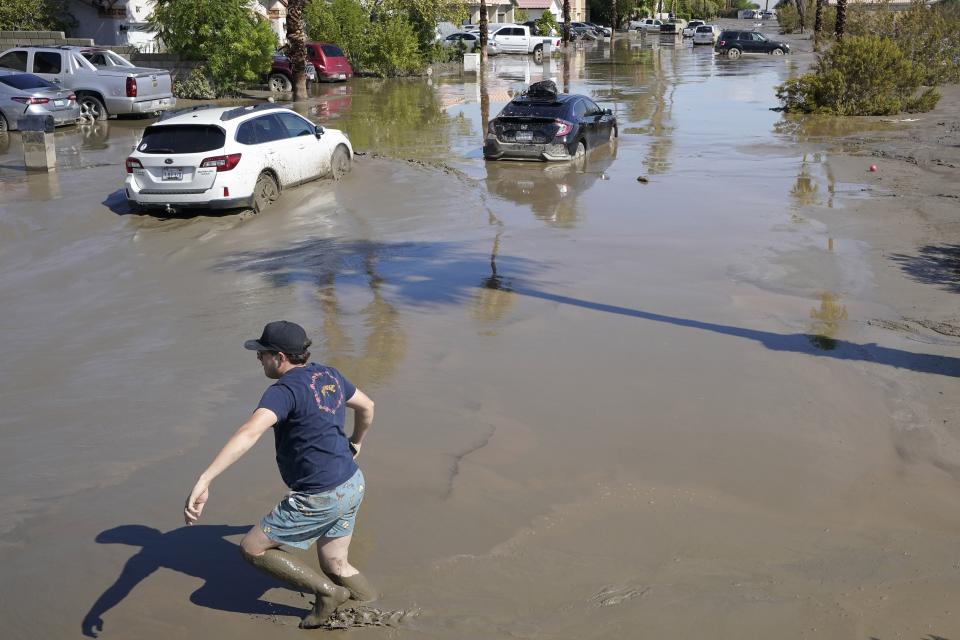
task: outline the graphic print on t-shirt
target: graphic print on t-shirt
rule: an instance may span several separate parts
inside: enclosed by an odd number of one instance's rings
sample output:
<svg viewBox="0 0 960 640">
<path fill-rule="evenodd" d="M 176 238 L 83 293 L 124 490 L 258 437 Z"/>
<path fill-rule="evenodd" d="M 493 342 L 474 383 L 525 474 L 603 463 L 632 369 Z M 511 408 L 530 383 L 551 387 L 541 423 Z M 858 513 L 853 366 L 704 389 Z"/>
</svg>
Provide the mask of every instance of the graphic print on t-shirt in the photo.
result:
<svg viewBox="0 0 960 640">
<path fill-rule="evenodd" d="M 338 378 L 328 371 L 320 371 L 312 373 L 310 386 L 319 409 L 330 414 L 335 414 L 343 404 L 344 398 L 344 393 Z"/>
</svg>

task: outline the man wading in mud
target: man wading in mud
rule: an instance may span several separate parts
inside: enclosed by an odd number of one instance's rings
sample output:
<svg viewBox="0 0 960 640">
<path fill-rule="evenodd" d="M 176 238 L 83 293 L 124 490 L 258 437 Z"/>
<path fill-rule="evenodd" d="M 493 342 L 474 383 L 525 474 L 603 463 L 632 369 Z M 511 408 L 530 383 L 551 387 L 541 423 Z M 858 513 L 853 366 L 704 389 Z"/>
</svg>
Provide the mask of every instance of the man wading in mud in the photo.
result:
<svg viewBox="0 0 960 640">
<path fill-rule="evenodd" d="M 356 515 L 364 494 L 364 478 L 355 461 L 374 416 L 374 402 L 333 368 L 308 362 L 310 342 L 303 328 L 293 322 L 281 321 L 267 323 L 259 340 L 246 341 L 245 348 L 256 351 L 266 376 L 277 381 L 265 391 L 254 414 L 238 429 L 199 478 L 187 499 L 183 515 L 188 526 L 198 520 L 206 503 L 211 482 L 250 449 L 267 430 L 274 426 L 277 463 L 283 480 L 292 491 L 241 539 L 241 551 L 245 560 L 262 571 L 317 596 L 313 611 L 302 620 L 301 628 L 317 628 L 332 615 L 335 609 L 352 597 L 356 601 L 373 601 L 378 595 L 366 579 L 348 561 L 348 550 L 355 524 Z M 316 541 L 321 573 L 280 548 L 284 544 L 305 549 Z M 346 406 L 355 411 L 354 431 L 348 441 L 345 433 Z"/>
</svg>

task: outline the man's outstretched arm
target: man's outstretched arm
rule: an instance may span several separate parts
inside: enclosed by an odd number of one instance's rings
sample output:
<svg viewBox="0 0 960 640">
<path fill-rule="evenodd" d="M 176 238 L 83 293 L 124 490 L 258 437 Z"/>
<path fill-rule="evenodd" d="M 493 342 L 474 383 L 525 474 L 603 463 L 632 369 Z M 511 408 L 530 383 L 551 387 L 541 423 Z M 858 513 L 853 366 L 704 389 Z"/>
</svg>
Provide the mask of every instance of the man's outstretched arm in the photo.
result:
<svg viewBox="0 0 960 640">
<path fill-rule="evenodd" d="M 209 495 L 209 487 L 213 480 L 241 457 L 254 445 L 267 429 L 271 428 L 277 421 L 277 417 L 272 410 L 264 408 L 258 408 L 253 414 L 230 438 L 208 467 L 199 477 L 185 504 L 184 513 L 185 524 L 190 525 L 199 519 Z"/>
<path fill-rule="evenodd" d="M 362 446 L 363 439 L 372 424 L 375 406 L 373 401 L 362 391 L 357 389 L 351 398 L 347 400 L 347 406 L 354 410 L 354 429 L 352 434 L 349 439 L 355 450 L 355 458 Z"/>
</svg>

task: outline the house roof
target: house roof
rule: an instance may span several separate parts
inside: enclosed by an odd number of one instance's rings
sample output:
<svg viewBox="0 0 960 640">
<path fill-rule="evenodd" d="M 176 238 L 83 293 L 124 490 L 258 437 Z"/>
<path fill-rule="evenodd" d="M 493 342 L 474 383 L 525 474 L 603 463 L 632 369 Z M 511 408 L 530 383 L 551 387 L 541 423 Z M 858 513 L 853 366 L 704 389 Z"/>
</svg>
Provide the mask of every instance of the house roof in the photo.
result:
<svg viewBox="0 0 960 640">
<path fill-rule="evenodd" d="M 553 0 L 515 0 L 517 8 L 526 9 L 550 9 Z"/>
</svg>

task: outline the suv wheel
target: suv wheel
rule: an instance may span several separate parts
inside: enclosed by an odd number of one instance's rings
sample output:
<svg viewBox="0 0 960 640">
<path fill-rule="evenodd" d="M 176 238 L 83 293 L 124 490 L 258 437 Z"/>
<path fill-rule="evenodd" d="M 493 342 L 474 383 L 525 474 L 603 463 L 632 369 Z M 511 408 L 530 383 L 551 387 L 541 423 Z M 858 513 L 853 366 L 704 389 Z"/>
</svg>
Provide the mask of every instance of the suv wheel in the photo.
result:
<svg viewBox="0 0 960 640">
<path fill-rule="evenodd" d="M 731 47 L 727 52 L 727 56 L 732 59 L 737 59 L 742 55 L 742 51 L 736 47 Z"/>
<path fill-rule="evenodd" d="M 1 112 L 0 115 L 0 132 L 6 132 L 9 130 L 9 126 L 5 117 Z"/>
<path fill-rule="evenodd" d="M 255 213 L 259 214 L 278 199 L 279 195 L 279 188 L 275 179 L 269 173 L 263 172 L 258 178 L 254 190 L 252 207 Z"/>
<path fill-rule="evenodd" d="M 106 120 L 107 116 L 107 112 L 103 103 L 100 99 L 93 95 L 89 94 L 83 94 L 78 97 L 78 102 L 81 109 L 81 113 L 95 121 Z"/>
<path fill-rule="evenodd" d="M 340 180 L 350 171 L 351 165 L 350 155 L 346 147 L 341 144 L 336 147 L 332 155 L 331 162 L 331 175 L 334 180 Z"/>
<path fill-rule="evenodd" d="M 774 49 L 771 53 L 772 55 L 776 56 L 780 56 L 784 55 L 784 50 L 778 47 Z"/>
<path fill-rule="evenodd" d="M 268 84 L 271 92 L 287 93 L 292 92 L 293 88 L 291 80 L 282 74 L 273 74 L 269 76 Z"/>
</svg>

